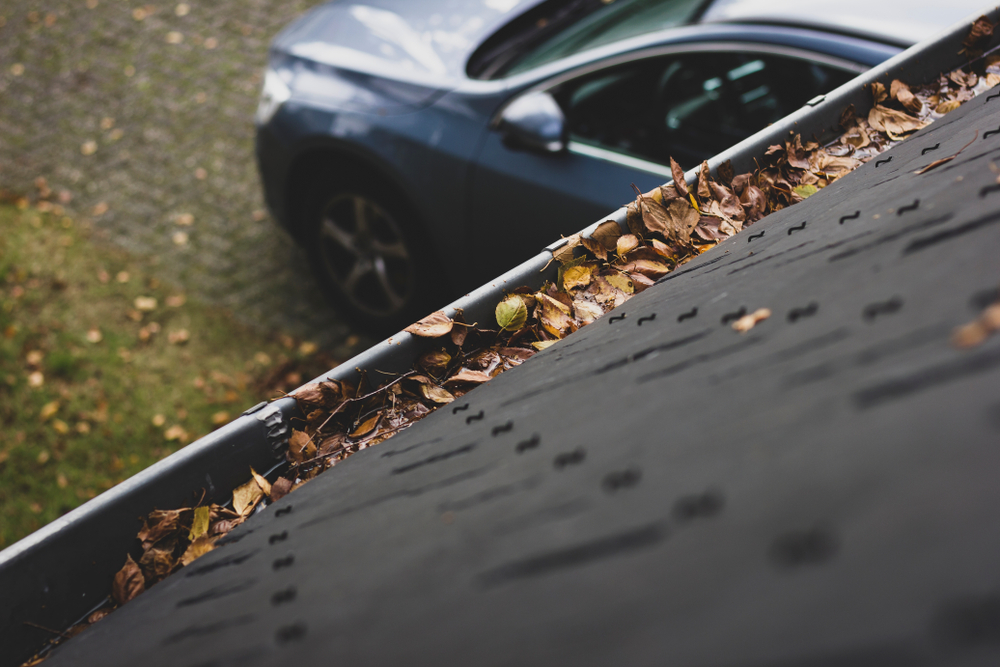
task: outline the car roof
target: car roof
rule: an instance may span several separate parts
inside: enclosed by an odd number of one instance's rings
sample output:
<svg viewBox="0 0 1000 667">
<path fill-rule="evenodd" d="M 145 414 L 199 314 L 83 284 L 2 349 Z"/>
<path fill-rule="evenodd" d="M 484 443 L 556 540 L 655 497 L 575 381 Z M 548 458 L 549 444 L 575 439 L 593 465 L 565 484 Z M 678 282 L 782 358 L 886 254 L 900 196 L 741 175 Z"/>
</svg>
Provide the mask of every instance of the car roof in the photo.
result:
<svg viewBox="0 0 1000 667">
<path fill-rule="evenodd" d="M 700 18 L 700 23 L 744 22 L 793 25 L 855 35 L 904 46 L 908 46 L 934 36 L 942 30 L 974 14 L 982 13 L 985 5 L 981 0 L 837 0 L 833 3 L 829 0 L 714 0 Z"/>
</svg>

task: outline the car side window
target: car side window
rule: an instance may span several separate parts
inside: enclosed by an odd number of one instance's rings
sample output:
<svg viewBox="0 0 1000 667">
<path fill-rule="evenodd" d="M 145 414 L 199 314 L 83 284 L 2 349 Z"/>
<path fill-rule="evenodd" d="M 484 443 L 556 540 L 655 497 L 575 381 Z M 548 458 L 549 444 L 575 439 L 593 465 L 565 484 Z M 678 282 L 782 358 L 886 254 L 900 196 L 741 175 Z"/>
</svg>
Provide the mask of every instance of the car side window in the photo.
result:
<svg viewBox="0 0 1000 667">
<path fill-rule="evenodd" d="M 687 54 L 649 58 L 617 66 L 561 84 L 551 92 L 566 113 L 571 139 L 663 164 L 668 163 L 670 155 L 687 167 L 709 158 L 795 110 L 815 96 L 827 92 L 854 77 L 855 73 L 794 57 L 744 52 L 700 52 Z"/>
</svg>

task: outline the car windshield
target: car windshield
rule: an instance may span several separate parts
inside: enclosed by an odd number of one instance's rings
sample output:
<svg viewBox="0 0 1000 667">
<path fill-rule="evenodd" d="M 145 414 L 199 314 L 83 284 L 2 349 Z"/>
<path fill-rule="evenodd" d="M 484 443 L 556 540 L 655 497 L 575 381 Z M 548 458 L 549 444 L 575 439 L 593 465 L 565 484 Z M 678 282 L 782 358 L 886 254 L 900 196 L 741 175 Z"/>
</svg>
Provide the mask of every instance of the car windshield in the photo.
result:
<svg viewBox="0 0 1000 667">
<path fill-rule="evenodd" d="M 704 4 L 704 0 L 611 0 L 606 6 L 528 49 L 511 61 L 501 74 L 505 75 L 516 74 L 586 50 L 636 36 L 688 23 L 693 20 Z"/>
</svg>

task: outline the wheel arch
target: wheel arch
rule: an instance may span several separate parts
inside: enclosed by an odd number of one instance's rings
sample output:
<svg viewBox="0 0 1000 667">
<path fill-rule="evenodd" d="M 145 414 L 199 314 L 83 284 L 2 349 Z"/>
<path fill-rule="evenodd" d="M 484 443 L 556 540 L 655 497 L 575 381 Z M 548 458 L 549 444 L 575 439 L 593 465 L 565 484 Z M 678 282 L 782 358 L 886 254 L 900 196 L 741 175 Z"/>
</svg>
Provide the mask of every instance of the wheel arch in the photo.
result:
<svg viewBox="0 0 1000 667">
<path fill-rule="evenodd" d="M 423 212 L 404 181 L 392 167 L 376 157 L 346 145 L 326 140 L 309 144 L 294 157 L 287 172 L 285 193 L 288 229 L 297 241 L 302 242 L 306 235 L 305 218 L 304 214 L 306 195 L 311 188 L 323 187 L 319 181 L 340 175 L 354 179 L 365 178 L 392 188 L 415 222 L 424 233 L 429 229 Z"/>
</svg>

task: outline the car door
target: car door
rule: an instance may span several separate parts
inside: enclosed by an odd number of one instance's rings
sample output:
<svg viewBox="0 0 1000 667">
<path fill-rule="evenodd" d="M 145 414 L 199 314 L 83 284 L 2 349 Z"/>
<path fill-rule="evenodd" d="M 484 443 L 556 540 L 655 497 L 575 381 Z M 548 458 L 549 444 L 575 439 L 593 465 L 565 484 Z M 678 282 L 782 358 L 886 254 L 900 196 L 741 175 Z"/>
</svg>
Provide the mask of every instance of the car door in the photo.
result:
<svg viewBox="0 0 1000 667">
<path fill-rule="evenodd" d="M 497 129 L 487 133 L 473 173 L 470 238 L 476 247 L 506 250 L 484 253 L 483 276 L 488 277 L 528 257 L 561 236 L 573 233 L 635 198 L 633 185 L 644 192 L 670 179 L 669 160 L 671 156 L 687 170 L 798 108 L 814 96 L 829 91 L 866 69 L 862 66 L 783 47 L 698 44 L 635 57 L 630 60 L 561 77 L 542 86 L 557 101 L 565 116 L 569 139 L 566 149 L 555 153 L 517 148 Z"/>
</svg>

